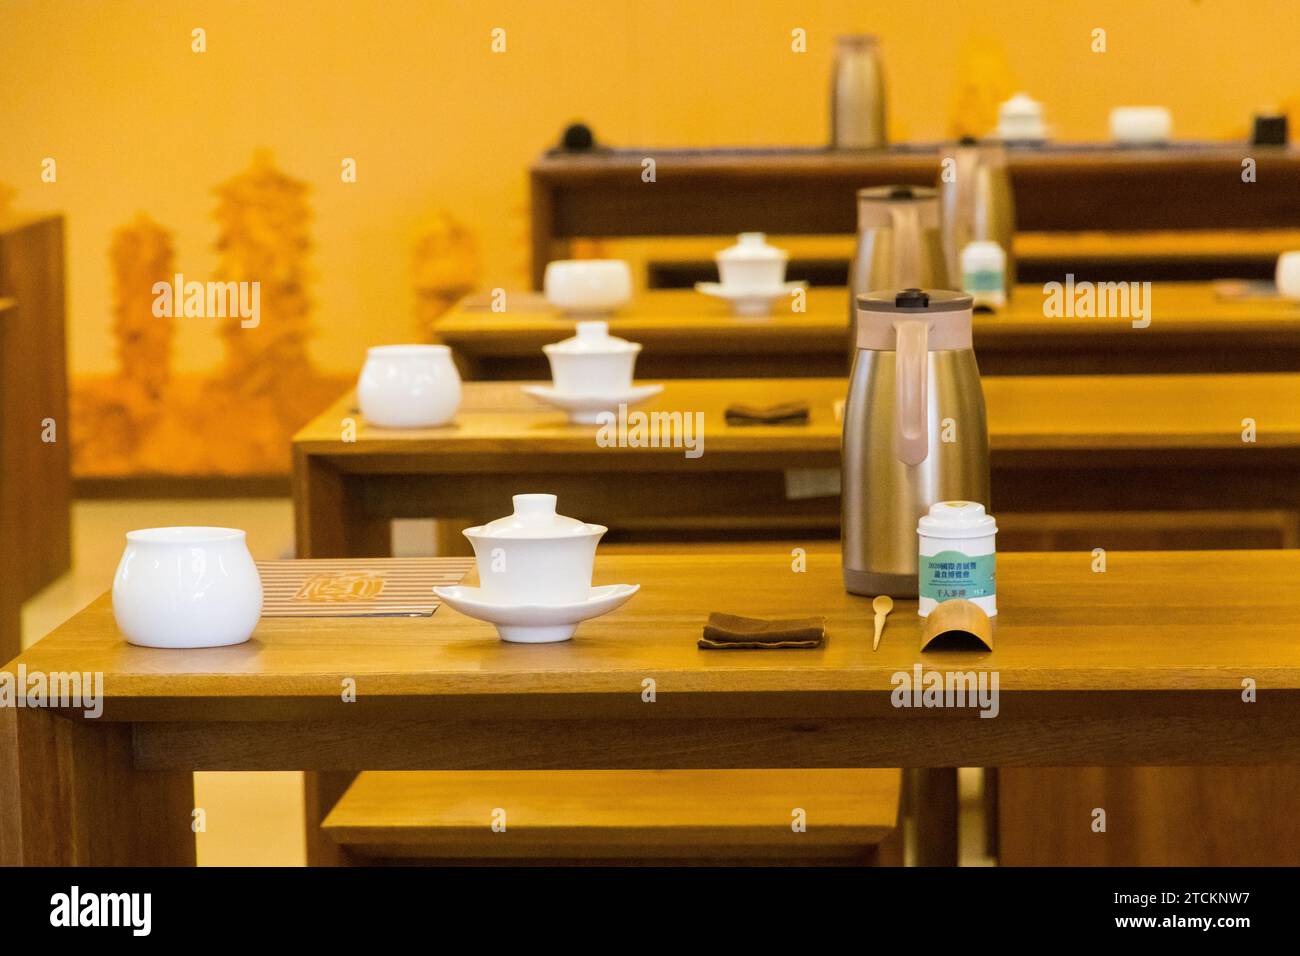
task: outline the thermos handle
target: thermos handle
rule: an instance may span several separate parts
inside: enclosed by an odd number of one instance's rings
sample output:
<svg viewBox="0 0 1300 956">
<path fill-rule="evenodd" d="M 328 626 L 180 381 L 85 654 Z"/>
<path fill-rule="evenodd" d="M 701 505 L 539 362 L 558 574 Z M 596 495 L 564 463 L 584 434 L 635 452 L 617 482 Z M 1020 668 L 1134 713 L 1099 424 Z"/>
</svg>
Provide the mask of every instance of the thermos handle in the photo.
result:
<svg viewBox="0 0 1300 956">
<path fill-rule="evenodd" d="M 893 233 L 893 273 L 891 287 L 904 288 L 925 284 L 925 278 L 922 274 L 920 256 L 923 242 L 918 211 L 913 203 L 890 203 L 889 211 Z"/>
<path fill-rule="evenodd" d="M 926 459 L 928 452 L 928 419 L 927 396 L 928 350 L 928 322 L 919 320 L 894 322 L 896 337 L 895 374 L 896 395 L 895 406 L 896 415 L 895 432 L 898 459 L 908 465 L 918 465 Z"/>
</svg>

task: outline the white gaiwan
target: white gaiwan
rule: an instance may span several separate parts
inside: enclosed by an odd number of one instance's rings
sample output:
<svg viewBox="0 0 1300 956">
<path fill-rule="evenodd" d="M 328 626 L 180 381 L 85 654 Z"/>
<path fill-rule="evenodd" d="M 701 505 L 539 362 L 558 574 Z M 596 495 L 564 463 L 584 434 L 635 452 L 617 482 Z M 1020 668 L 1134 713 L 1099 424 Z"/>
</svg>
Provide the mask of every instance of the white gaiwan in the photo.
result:
<svg viewBox="0 0 1300 956">
<path fill-rule="evenodd" d="M 801 287 L 803 283 L 790 283 L 784 282 L 789 253 L 767 243 L 763 232 L 746 232 L 739 235 L 735 244 L 720 251 L 715 256 L 721 282 L 701 282 L 696 284 L 697 291 L 729 301 L 736 315 L 755 317 L 769 315 L 775 301 Z"/>
<path fill-rule="evenodd" d="M 549 386 L 524 385 L 522 391 L 566 411 L 573 422 L 580 424 L 598 424 L 602 413 L 616 413 L 620 404 L 632 405 L 662 391 L 662 385 L 633 386 L 633 370 L 642 345 L 610 335 L 606 321 L 590 320 L 577 322 L 575 336 L 543 347 L 551 368 L 553 385 Z"/>
<path fill-rule="evenodd" d="M 463 531 L 474 549 L 480 584 L 478 588 L 462 586 L 438 587 L 433 590 L 445 603 L 466 615 L 495 624 L 502 640 L 519 643 L 545 643 L 569 640 L 581 621 L 604 614 L 626 602 L 640 585 L 611 585 L 593 588 L 591 582 L 596 547 L 607 528 L 557 514 L 554 494 L 522 494 L 513 496 L 514 513 Z"/>
<path fill-rule="evenodd" d="M 563 393 L 577 395 L 617 394 L 631 388 L 635 363 L 642 346 L 609 334 L 607 321 L 578 321 L 574 336 L 557 343 L 544 345 L 543 350 L 549 362 L 555 389 Z"/>
<path fill-rule="evenodd" d="M 1049 131 L 1044 121 L 1043 108 L 1041 104 L 1022 91 L 1000 104 L 997 137 L 1004 141 L 1015 142 L 1039 142 L 1047 139 Z"/>
</svg>

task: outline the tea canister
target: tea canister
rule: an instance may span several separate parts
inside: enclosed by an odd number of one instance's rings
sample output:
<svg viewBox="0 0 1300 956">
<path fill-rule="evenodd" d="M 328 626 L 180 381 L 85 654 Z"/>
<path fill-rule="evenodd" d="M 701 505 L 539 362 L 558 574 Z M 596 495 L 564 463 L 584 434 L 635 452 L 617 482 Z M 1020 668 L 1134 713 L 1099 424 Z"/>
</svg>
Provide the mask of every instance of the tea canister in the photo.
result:
<svg viewBox="0 0 1300 956">
<path fill-rule="evenodd" d="M 972 501 L 942 501 L 932 505 L 928 513 L 920 518 L 918 526 L 919 550 L 919 616 L 926 617 L 943 601 L 964 599 L 976 604 L 990 617 L 996 616 L 995 550 L 996 522 L 983 505 Z"/>
<path fill-rule="evenodd" d="M 986 240 L 969 242 L 961 252 L 961 279 L 963 291 L 972 296 L 974 308 L 1003 308 L 1006 304 L 1006 254 L 997 242 Z"/>
</svg>

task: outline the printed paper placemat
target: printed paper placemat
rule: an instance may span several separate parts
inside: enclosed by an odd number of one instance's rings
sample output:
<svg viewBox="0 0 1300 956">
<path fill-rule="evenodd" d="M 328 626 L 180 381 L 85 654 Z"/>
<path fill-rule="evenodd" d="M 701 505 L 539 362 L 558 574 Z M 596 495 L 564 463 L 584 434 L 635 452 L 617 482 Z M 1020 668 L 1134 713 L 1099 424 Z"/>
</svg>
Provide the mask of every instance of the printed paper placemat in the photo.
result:
<svg viewBox="0 0 1300 956">
<path fill-rule="evenodd" d="M 263 617 L 431 616 L 441 602 L 431 588 L 459 583 L 475 565 L 472 557 L 440 558 L 307 559 L 256 562 L 263 587 Z"/>
</svg>

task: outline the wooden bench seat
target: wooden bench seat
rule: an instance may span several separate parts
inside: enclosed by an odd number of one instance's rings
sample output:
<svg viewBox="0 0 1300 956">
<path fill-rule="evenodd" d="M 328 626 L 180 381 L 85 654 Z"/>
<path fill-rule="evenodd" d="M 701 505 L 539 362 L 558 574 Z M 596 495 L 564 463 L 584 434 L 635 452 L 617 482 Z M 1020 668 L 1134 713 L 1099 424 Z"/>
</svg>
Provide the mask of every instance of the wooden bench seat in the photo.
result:
<svg viewBox="0 0 1300 956">
<path fill-rule="evenodd" d="M 803 770 L 362 772 L 324 820 L 323 831 L 341 846 L 350 862 L 401 862 L 545 864 L 570 863 L 637 864 L 900 864 L 897 834 L 901 772 L 895 769 L 845 770 Z M 792 826 L 797 808 L 803 810 L 807 830 L 796 833 Z"/>
</svg>

